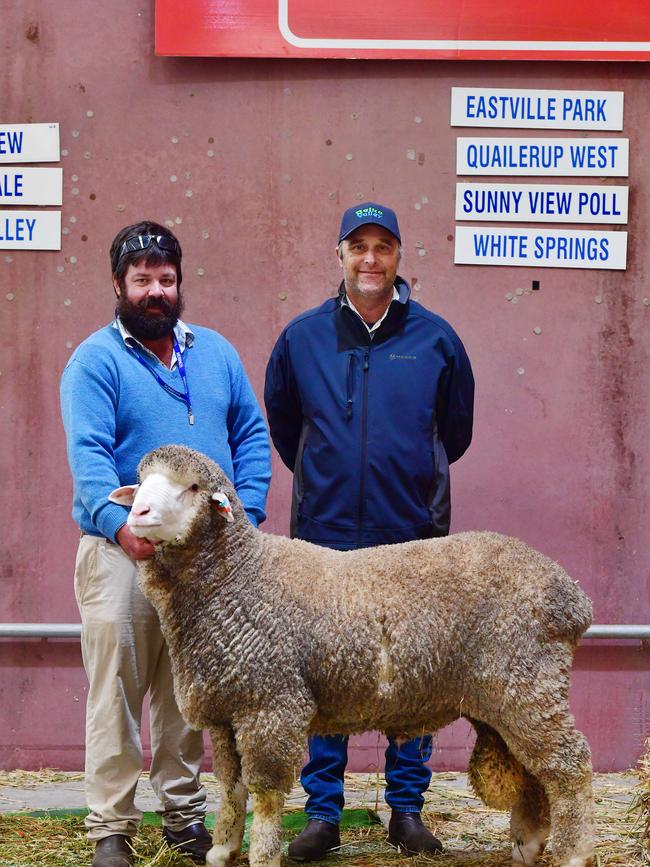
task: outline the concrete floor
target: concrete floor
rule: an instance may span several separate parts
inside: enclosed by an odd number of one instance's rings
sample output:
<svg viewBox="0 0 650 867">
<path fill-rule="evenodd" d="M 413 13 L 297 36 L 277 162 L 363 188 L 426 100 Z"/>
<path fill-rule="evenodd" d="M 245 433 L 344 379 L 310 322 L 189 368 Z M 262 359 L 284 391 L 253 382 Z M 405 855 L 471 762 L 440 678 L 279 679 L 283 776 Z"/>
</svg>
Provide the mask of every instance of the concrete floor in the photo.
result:
<svg viewBox="0 0 650 867">
<path fill-rule="evenodd" d="M 84 782 L 80 775 L 59 773 L 57 782 L 30 780 L 28 773 L 16 784 L 0 785 L 0 813 L 42 810 L 74 810 L 85 808 Z M 383 798 L 383 779 L 367 774 L 346 774 L 346 806 L 376 808 L 380 815 L 386 808 Z M 433 805 L 439 796 L 444 799 L 452 795 L 456 801 L 464 801 L 469 805 L 480 804 L 468 788 L 466 775 L 459 773 L 434 773 L 427 797 L 427 803 Z M 636 775 L 629 774 L 597 774 L 595 780 L 596 795 L 606 793 L 608 798 L 627 803 L 632 801 L 634 788 L 638 781 Z M 136 795 L 136 803 L 142 811 L 156 811 L 160 805 L 150 785 L 148 775 L 143 775 L 139 782 Z M 203 778 L 209 794 L 209 809 L 215 809 L 218 805 L 218 792 L 211 775 L 207 774 Z M 304 805 L 305 795 L 301 787 L 296 785 L 287 799 L 287 807 L 299 807 Z"/>
</svg>

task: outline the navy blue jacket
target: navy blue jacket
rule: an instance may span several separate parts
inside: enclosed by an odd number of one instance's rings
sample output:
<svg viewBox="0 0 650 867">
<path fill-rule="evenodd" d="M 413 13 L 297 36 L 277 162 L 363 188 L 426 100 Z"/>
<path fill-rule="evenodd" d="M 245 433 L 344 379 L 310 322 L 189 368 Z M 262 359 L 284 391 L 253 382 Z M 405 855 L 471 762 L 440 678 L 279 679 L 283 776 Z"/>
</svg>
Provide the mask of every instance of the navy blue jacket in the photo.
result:
<svg viewBox="0 0 650 867">
<path fill-rule="evenodd" d="M 449 464 L 461 457 L 471 442 L 474 384 L 470 363 L 460 340 L 448 323 L 410 299 L 407 282 L 398 277 L 396 283 L 401 299 L 391 302 L 388 314 L 372 339 L 358 315 L 342 302 L 343 284 L 338 296 L 292 320 L 283 331 L 274 348 L 266 371 L 265 400 L 272 440 L 286 466 L 294 472 L 291 536 L 333 548 L 350 549 L 448 534 L 450 522 Z"/>
</svg>

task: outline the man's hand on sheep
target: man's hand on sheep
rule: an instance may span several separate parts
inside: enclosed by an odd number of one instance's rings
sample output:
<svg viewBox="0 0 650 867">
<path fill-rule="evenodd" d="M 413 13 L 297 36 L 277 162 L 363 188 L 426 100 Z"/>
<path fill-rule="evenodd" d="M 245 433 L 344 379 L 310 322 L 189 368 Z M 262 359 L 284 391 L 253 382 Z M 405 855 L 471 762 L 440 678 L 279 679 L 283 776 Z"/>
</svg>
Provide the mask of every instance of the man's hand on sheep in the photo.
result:
<svg viewBox="0 0 650 867">
<path fill-rule="evenodd" d="M 260 532 L 249 521 L 231 482 L 214 462 L 185 446 L 165 446 L 145 456 L 139 465 L 140 486 L 121 487 L 110 499 L 132 507 L 128 524 L 135 536 L 160 542 L 138 566 L 142 592 L 156 608 L 169 649 L 179 707 L 189 726 L 210 729 L 222 800 L 207 861 L 208 867 L 227 867 L 236 859 L 242 843 L 247 790 L 252 793 L 254 814 L 249 855 L 251 867 L 281 867 L 280 824 L 283 798 L 302 762 L 307 734 L 351 734 L 374 729 L 409 738 L 436 730 L 463 715 L 471 721 L 478 735 L 470 764 L 470 781 L 486 805 L 511 810 L 512 861 L 518 865 L 534 865 L 552 833 L 554 862 L 562 867 L 593 867 L 593 805 L 589 746 L 575 727 L 568 700 L 572 653 L 591 620 L 591 604 L 583 592 L 558 564 L 517 540 L 486 531 L 343 552 Z M 419 605 L 407 604 L 416 586 Z"/>
<path fill-rule="evenodd" d="M 155 551 L 155 547 L 153 543 L 146 538 L 140 538 L 134 535 L 126 523 L 116 534 L 116 540 L 128 557 L 135 561 L 144 560 L 152 557 Z"/>
</svg>

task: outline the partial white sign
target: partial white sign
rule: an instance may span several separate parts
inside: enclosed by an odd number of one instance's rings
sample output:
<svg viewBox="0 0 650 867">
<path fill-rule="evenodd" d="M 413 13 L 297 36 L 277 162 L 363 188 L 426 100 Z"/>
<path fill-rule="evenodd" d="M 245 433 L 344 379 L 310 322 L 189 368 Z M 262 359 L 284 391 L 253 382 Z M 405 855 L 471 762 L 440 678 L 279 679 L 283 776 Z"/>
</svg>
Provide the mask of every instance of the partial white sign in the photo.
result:
<svg viewBox="0 0 650 867">
<path fill-rule="evenodd" d="M 0 249 L 61 250 L 61 211 L 38 211 L 0 210 Z"/>
<path fill-rule="evenodd" d="M 627 177 L 629 158 L 629 138 L 546 138 L 458 137 L 457 142 L 457 175 L 587 176 L 610 177 Z"/>
<path fill-rule="evenodd" d="M 497 265 L 622 270 L 626 268 L 627 232 L 615 232 L 560 229 L 477 227 L 456 226 L 455 264 Z"/>
<path fill-rule="evenodd" d="M 0 124 L 0 164 L 12 163 L 55 162 L 60 160 L 59 123 L 38 123 L 36 124 Z"/>
<path fill-rule="evenodd" d="M 458 183 L 456 187 L 456 220 L 480 221 L 595 223 L 626 224 L 628 217 L 628 187 L 620 186 L 545 185 L 539 184 L 502 184 Z"/>
<path fill-rule="evenodd" d="M 0 205 L 62 205 L 62 180 L 63 170 L 59 168 L 8 168 L 0 166 Z"/>
<path fill-rule="evenodd" d="M 595 130 L 622 130 L 624 93 L 616 91 L 579 91 L 452 87 L 451 126 Z"/>
</svg>

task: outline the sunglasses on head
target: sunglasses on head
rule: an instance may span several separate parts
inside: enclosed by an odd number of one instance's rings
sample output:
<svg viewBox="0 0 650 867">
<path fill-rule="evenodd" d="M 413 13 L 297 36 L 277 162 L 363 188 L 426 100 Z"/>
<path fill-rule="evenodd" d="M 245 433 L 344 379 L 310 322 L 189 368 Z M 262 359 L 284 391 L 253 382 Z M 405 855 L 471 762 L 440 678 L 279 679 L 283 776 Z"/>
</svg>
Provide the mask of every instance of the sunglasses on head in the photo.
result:
<svg viewBox="0 0 650 867">
<path fill-rule="evenodd" d="M 176 240 L 168 235 L 157 235 L 143 234 L 127 238 L 123 243 L 120 250 L 119 258 L 130 252 L 134 252 L 148 249 L 153 242 L 162 250 L 175 253 L 176 255 L 180 255 L 179 246 Z"/>
</svg>

